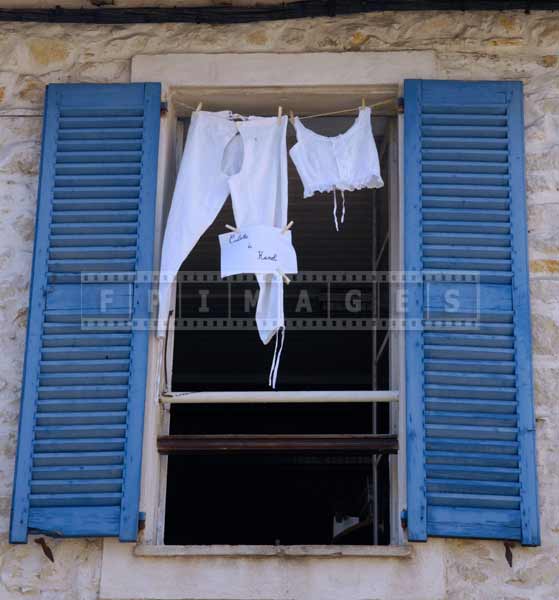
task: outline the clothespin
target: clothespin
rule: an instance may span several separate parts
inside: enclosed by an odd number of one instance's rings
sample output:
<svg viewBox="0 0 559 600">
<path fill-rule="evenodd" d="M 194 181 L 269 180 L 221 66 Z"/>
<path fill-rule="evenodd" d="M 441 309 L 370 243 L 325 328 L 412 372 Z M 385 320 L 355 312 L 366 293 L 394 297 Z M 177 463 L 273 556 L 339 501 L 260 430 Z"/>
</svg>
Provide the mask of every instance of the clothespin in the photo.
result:
<svg viewBox="0 0 559 600">
<path fill-rule="evenodd" d="M 232 226 L 226 223 L 225 228 L 229 229 L 229 230 L 234 232 L 238 232 L 238 228 Z"/>
<path fill-rule="evenodd" d="M 286 285 L 288 285 L 290 284 L 290 280 L 287 276 L 281 269 L 277 269 L 277 271 L 281 276 Z"/>
<path fill-rule="evenodd" d="M 282 228 L 281 234 L 283 234 L 285 233 L 293 226 L 294 222 L 295 221 L 290 221 L 287 225 Z"/>
<path fill-rule="evenodd" d="M 203 103 L 201 102 L 199 102 L 196 109 L 196 112 L 200 112 L 203 106 Z"/>
<path fill-rule="evenodd" d="M 289 120 L 292 125 L 296 124 L 295 123 L 295 118 L 293 110 L 290 110 L 289 113 Z"/>
<path fill-rule="evenodd" d="M 367 108 L 366 107 L 365 97 L 362 97 L 361 102 L 361 109 Z"/>
<path fill-rule="evenodd" d="M 278 106 L 278 124 L 282 123 L 281 122 L 282 113 L 283 111 L 282 106 Z"/>
</svg>

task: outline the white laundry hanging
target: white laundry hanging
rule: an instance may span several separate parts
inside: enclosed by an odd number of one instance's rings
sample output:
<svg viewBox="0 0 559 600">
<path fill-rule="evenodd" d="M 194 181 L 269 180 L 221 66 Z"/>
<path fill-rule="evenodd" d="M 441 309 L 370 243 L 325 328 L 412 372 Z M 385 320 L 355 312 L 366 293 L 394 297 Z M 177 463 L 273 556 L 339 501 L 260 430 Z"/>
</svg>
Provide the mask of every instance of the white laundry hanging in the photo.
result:
<svg viewBox="0 0 559 600">
<path fill-rule="evenodd" d="M 221 251 L 221 273 L 222 277 L 244 273 L 254 273 L 258 276 L 265 276 L 272 286 L 280 286 L 272 289 L 278 293 L 275 318 L 271 313 L 260 316 L 260 325 L 265 331 L 284 323 L 283 306 L 283 289 L 282 278 L 286 278 L 286 273 L 292 274 L 298 272 L 296 252 L 292 244 L 291 232 L 286 229 L 262 225 L 253 225 L 244 227 L 232 233 L 224 233 L 219 236 Z M 274 388 L 285 336 L 285 327 L 281 326 L 277 333 L 273 360 L 270 372 L 269 384 Z M 272 317 L 271 321 L 266 324 L 266 319 Z M 280 335 L 281 341 L 278 347 Z"/>
<path fill-rule="evenodd" d="M 287 183 L 287 157 L 286 134 L 288 119 L 284 116 L 279 120 L 275 117 L 266 117 L 252 118 L 237 124 L 243 147 L 243 160 L 241 169 L 229 179 L 229 183 L 236 226 L 241 230 L 249 226 L 260 225 L 282 228 L 287 224 L 288 192 Z M 260 289 L 256 312 L 256 322 L 262 342 L 266 345 L 280 329 L 284 329 L 283 287 L 282 278 L 272 274 L 255 273 Z"/>
<path fill-rule="evenodd" d="M 222 169 L 225 148 L 237 133 L 236 124 L 229 119 L 230 112 L 226 111 L 211 113 L 199 111 L 193 113 L 176 182 L 164 236 L 160 270 L 158 336 L 165 336 L 170 310 L 170 298 L 173 282 L 182 263 L 190 253 L 202 235 L 212 223 L 221 209 L 229 193 L 228 175 Z"/>
<path fill-rule="evenodd" d="M 164 337 L 169 316 L 171 287 L 181 265 L 220 211 L 230 193 L 237 227 L 260 225 L 282 228 L 287 224 L 287 162 L 286 137 L 287 117 L 249 117 L 239 122 L 234 122 L 232 113 L 228 111 L 215 112 L 195 111 L 192 116 L 163 241 L 159 295 L 158 335 Z M 272 274 L 256 273 L 260 289 L 256 312 L 256 321 L 261 340 L 266 344 L 285 328 L 283 306 L 283 284 L 281 279 Z M 276 373 L 280 355 L 275 351 L 272 372 Z"/>
<path fill-rule="evenodd" d="M 336 189 L 342 192 L 342 208 L 341 223 L 345 217 L 345 191 L 352 191 L 365 188 L 381 188 L 384 184 L 380 172 L 380 165 L 372 128 L 370 106 L 359 109 L 358 116 L 350 128 L 342 134 L 330 137 L 318 134 L 305 127 L 299 118 L 295 117 L 293 121 L 297 136 L 297 142 L 289 151 L 304 186 L 304 197 L 310 197 L 316 192 L 332 191 L 334 206 L 333 214 L 336 231 L 338 229 Z"/>
</svg>

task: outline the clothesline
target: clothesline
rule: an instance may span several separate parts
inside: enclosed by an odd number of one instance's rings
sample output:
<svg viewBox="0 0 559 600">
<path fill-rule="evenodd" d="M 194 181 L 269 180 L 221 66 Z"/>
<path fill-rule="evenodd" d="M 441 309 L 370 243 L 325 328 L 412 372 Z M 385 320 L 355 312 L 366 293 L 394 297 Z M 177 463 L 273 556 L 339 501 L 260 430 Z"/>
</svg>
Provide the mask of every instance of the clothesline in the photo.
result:
<svg viewBox="0 0 559 600">
<path fill-rule="evenodd" d="M 311 119 L 314 118 L 330 116 L 352 112 L 358 109 L 367 107 L 372 109 L 387 104 L 396 102 L 393 98 L 391 98 L 368 105 L 355 106 L 350 108 L 334 111 L 302 116 L 298 118 L 301 120 Z M 184 108 L 186 108 L 195 112 L 198 108 L 179 101 L 175 103 Z"/>
<path fill-rule="evenodd" d="M 351 112 L 355 111 L 355 110 L 367 107 L 372 109 L 373 108 L 390 103 L 394 103 L 394 99 L 391 98 L 369 105 L 349 108 L 340 110 L 321 113 L 299 117 L 300 120 L 329 116 Z"/>
</svg>

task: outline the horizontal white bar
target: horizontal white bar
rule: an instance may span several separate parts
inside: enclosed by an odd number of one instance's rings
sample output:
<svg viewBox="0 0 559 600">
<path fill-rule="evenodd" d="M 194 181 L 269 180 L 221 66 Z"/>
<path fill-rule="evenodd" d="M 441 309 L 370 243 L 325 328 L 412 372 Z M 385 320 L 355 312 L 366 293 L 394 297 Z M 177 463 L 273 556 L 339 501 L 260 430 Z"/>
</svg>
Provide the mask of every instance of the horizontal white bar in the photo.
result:
<svg viewBox="0 0 559 600">
<path fill-rule="evenodd" d="M 276 392 L 272 391 L 252 392 L 182 392 L 166 393 L 160 396 L 160 402 L 164 403 L 177 404 L 224 403 L 287 403 L 332 403 L 373 402 L 395 402 L 399 400 L 399 391 L 296 391 Z"/>
</svg>

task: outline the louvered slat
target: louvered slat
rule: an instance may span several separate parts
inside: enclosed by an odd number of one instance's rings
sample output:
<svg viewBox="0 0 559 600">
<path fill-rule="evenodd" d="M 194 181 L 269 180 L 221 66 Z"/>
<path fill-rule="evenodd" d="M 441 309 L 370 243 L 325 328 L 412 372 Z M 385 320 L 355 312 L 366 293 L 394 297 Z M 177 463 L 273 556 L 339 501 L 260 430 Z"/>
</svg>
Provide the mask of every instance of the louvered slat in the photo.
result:
<svg viewBox="0 0 559 600">
<path fill-rule="evenodd" d="M 105 360 L 124 359 L 128 358 L 130 351 L 130 347 L 114 345 L 110 346 L 96 346 L 90 345 L 81 347 L 74 346 L 44 347 L 42 351 L 42 358 L 46 361 L 52 361 L 70 359 L 70 360 L 87 359 L 101 359 Z"/>
<path fill-rule="evenodd" d="M 82 411 L 74 412 L 48 412 L 44 413 L 39 411 L 36 418 L 37 425 L 42 426 L 55 425 L 72 425 L 95 424 L 101 425 L 106 424 L 125 424 L 126 420 L 126 413 L 123 411 L 105 412 L 101 411 L 89 412 Z"/>
<path fill-rule="evenodd" d="M 80 117 L 76 116 L 61 116 L 59 122 L 61 130 L 72 129 L 107 128 L 111 128 L 111 130 L 123 128 L 127 130 L 142 127 L 143 121 L 143 113 L 136 116 L 108 115 L 94 116 L 84 115 Z"/>
<path fill-rule="evenodd" d="M 116 217 L 119 210 L 135 210 L 139 207 L 137 198 L 122 198 L 118 199 L 108 198 L 85 198 L 83 199 L 77 199 L 67 200 L 55 199 L 53 203 L 54 210 L 58 212 L 67 211 L 114 211 Z"/>
<path fill-rule="evenodd" d="M 80 469 L 85 469 L 97 465 L 111 465 L 115 468 L 122 470 L 123 466 L 124 453 L 112 451 L 101 451 L 97 452 L 45 453 L 34 457 L 33 464 L 38 478 L 45 469 L 55 469 L 59 467 L 70 467 Z"/>
<path fill-rule="evenodd" d="M 426 395 L 425 400 L 425 407 L 427 411 L 431 410 L 436 411 L 455 411 L 474 414 L 492 413 L 509 414 L 516 413 L 517 407 L 516 402 L 512 401 L 493 400 L 489 401 L 480 399 L 462 398 L 430 397 Z"/>
<path fill-rule="evenodd" d="M 86 438 L 73 438 L 37 439 L 33 445 L 33 450 L 39 460 L 45 456 L 54 453 L 72 453 L 95 452 L 118 451 L 123 451 L 125 446 L 125 437 L 116 438 L 102 437 L 88 437 Z M 50 464 L 47 459 L 45 464 Z"/>
<path fill-rule="evenodd" d="M 53 412 L 86 411 L 92 411 L 96 410 L 105 411 L 125 411 L 127 403 L 127 397 L 116 397 L 110 398 L 101 398 L 97 397 L 93 399 L 85 398 L 59 398 L 42 400 L 37 403 L 38 411 L 43 414 Z"/>
<path fill-rule="evenodd" d="M 160 85 L 156 84 L 123 85 L 48 85 L 33 279 L 26 364 L 11 533 L 11 541 L 24 542 L 30 530 L 61 536 L 119 536 L 121 540 L 135 541 L 137 530 L 142 424 L 145 391 L 147 336 L 145 329 L 131 327 L 149 318 L 148 287 L 140 288 L 134 272 L 151 270 L 157 160 Z"/>
<path fill-rule="evenodd" d="M 110 165 L 116 163 L 133 163 L 140 164 L 141 156 L 141 152 L 121 150 L 116 149 L 97 151 L 84 149 L 80 151 L 61 151 L 57 152 L 56 157 L 57 168 L 62 169 L 71 164 L 84 163 Z"/>
<path fill-rule="evenodd" d="M 92 465 L 70 466 L 57 465 L 44 467 L 36 466 L 34 469 L 34 477 L 36 481 L 43 480 L 85 479 L 98 478 L 106 479 L 111 478 L 121 479 L 123 471 L 122 466 L 118 465 L 111 465 L 110 463 L 105 465 Z M 122 458 L 120 455 L 114 458 Z"/>
<path fill-rule="evenodd" d="M 63 141 L 74 140 L 96 140 L 117 141 L 117 143 L 123 140 L 140 140 L 142 136 L 142 128 L 98 128 L 86 128 L 60 129 L 59 135 L 59 139 Z"/>
<path fill-rule="evenodd" d="M 506 150 L 508 146 L 508 141 L 506 138 L 474 137 L 435 137 L 423 136 L 422 141 L 422 147 L 424 150 L 435 149 L 449 149 L 481 151 Z"/>
</svg>

